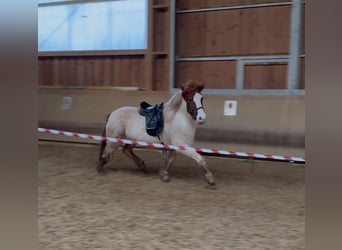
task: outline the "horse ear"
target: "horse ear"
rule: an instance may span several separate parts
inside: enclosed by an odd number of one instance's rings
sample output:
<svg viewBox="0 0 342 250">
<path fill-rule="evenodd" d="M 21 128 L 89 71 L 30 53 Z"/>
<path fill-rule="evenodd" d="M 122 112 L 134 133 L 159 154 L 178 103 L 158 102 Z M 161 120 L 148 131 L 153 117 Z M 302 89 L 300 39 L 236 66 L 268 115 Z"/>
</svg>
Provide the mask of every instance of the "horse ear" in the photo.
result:
<svg viewBox="0 0 342 250">
<path fill-rule="evenodd" d="M 205 84 L 204 83 L 200 83 L 197 88 L 198 92 L 200 92 L 205 88 Z"/>
<path fill-rule="evenodd" d="M 182 91 L 183 92 L 185 88 L 185 84 L 182 84 L 180 87 Z"/>
<path fill-rule="evenodd" d="M 182 92 L 186 92 L 190 90 L 188 89 L 192 87 L 193 89 L 194 87 L 192 86 L 193 82 L 192 80 L 187 80 L 185 83 L 181 84 L 181 88 Z"/>
</svg>

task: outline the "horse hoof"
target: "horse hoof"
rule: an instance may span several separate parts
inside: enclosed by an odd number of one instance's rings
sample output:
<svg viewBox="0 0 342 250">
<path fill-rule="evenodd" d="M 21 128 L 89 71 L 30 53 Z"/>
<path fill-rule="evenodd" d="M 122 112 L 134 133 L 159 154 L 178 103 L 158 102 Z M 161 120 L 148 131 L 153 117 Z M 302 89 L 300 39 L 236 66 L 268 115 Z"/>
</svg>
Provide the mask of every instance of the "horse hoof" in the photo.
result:
<svg viewBox="0 0 342 250">
<path fill-rule="evenodd" d="M 146 166 L 143 160 L 139 160 L 141 161 L 137 163 L 137 164 L 139 168 L 140 169 L 141 169 L 143 173 L 147 174 L 148 172 L 146 168 Z"/>
<path fill-rule="evenodd" d="M 98 174 L 100 175 L 104 175 L 105 174 L 105 170 L 103 169 L 97 169 Z"/>
<path fill-rule="evenodd" d="M 167 183 L 171 181 L 171 178 L 169 177 L 161 177 L 161 180 L 166 183 Z"/>
<path fill-rule="evenodd" d="M 215 181 L 213 176 L 211 175 L 213 174 L 206 174 L 205 177 L 208 184 L 212 186 L 215 186 Z"/>
<path fill-rule="evenodd" d="M 163 182 L 170 182 L 171 180 L 170 176 L 167 174 L 160 174 L 160 177 Z"/>
<path fill-rule="evenodd" d="M 138 166 L 141 171 L 146 174 L 148 174 L 149 173 L 145 166 L 146 165 L 142 166 Z"/>
<path fill-rule="evenodd" d="M 139 166 L 139 167 L 143 173 L 148 174 L 149 173 L 146 167 L 145 166 L 144 164 L 143 166 Z"/>
</svg>

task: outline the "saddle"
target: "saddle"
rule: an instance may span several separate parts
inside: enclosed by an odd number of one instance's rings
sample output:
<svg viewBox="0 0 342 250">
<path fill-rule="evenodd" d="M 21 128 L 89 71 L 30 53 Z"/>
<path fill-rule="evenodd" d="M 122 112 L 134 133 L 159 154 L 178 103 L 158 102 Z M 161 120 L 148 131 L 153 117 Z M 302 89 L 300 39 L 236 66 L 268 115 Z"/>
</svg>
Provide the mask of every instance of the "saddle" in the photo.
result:
<svg viewBox="0 0 342 250">
<path fill-rule="evenodd" d="M 164 104 L 162 103 L 157 104 L 153 106 L 148 103 L 144 101 L 140 103 L 140 105 L 139 114 L 145 117 L 146 125 L 146 131 L 149 135 L 154 136 L 159 136 L 163 130 L 164 126 L 163 111 Z"/>
</svg>

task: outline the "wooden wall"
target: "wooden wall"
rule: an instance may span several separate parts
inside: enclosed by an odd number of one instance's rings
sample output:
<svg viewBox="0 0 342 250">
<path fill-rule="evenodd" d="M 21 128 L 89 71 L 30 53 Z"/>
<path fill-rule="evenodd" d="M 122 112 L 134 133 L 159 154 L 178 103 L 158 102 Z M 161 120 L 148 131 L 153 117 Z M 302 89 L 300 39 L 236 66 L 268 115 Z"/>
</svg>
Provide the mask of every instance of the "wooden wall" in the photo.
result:
<svg viewBox="0 0 342 250">
<path fill-rule="evenodd" d="M 204 83 L 205 83 L 207 88 L 227 89 L 231 89 L 235 88 L 236 74 L 236 62 L 232 61 L 204 61 L 202 62 L 177 62 L 176 65 L 177 79 L 176 83 L 180 83 L 186 81 L 186 79 L 191 79 L 195 78 Z"/>
<path fill-rule="evenodd" d="M 131 55 L 127 56 L 123 55 L 124 56 L 54 56 L 40 57 L 38 62 L 39 72 L 38 70 L 39 76 L 38 77 L 40 85 L 51 85 L 74 86 L 133 86 L 144 87 L 144 55 Z"/>
<path fill-rule="evenodd" d="M 291 10 L 290 6 L 279 6 L 275 7 L 229 10 L 177 14 L 177 55 L 182 56 L 216 56 L 251 55 L 284 54 L 289 53 L 290 16 Z"/>
<path fill-rule="evenodd" d="M 152 66 L 153 74 L 151 81 L 153 82 L 153 90 L 168 91 L 169 89 L 169 59 L 170 35 L 170 17 L 169 0 L 152 0 L 152 11 L 154 15 L 153 23 L 151 24 L 153 32 L 152 36 L 154 37 L 153 43 L 150 47 L 152 51 L 152 58 L 153 62 Z"/>
<path fill-rule="evenodd" d="M 185 12 L 177 14 L 176 31 L 176 55 L 180 57 L 241 56 L 256 55 L 289 55 L 291 6 L 286 4 L 281 6 L 250 8 L 232 9 L 197 12 Z M 192 75 L 196 75 L 199 81 L 206 82 L 208 88 L 231 89 L 235 88 L 237 61 L 187 61 L 176 63 L 176 82 L 182 82 Z M 264 64 L 246 65 L 244 69 L 244 89 L 287 89 L 287 64 L 283 63 L 271 64 Z M 214 0 L 210 1 L 200 0 L 189 0 L 187 1 L 177 1 L 177 9 L 184 10 L 203 8 L 229 6 L 244 4 L 283 2 L 288 1 L 242 0 Z M 304 70 L 300 69 L 300 88 L 305 88 Z M 302 44 L 302 54 L 305 49 L 303 39 Z M 303 22 L 302 29 L 302 35 L 305 31 Z M 305 13 L 303 8 L 303 20 Z"/>
<path fill-rule="evenodd" d="M 105 54 L 93 55 L 39 55 L 38 74 L 39 85 L 88 86 L 135 86 L 149 90 L 169 91 L 169 68 L 170 0 L 149 0 L 149 13 L 148 26 L 149 32 L 147 50 Z M 289 53 L 289 39 L 291 7 L 285 4 L 284 6 L 264 7 L 176 14 L 176 56 L 180 57 L 197 56 L 233 56 L 256 55 L 276 55 Z M 176 62 L 175 67 L 175 78 L 174 87 L 190 78 L 205 82 L 208 88 L 221 89 L 234 89 L 236 78 L 236 61 L 205 61 L 201 62 Z M 286 89 L 287 64 L 271 64 L 269 65 L 249 65 L 245 67 L 245 77 L 244 87 L 248 89 Z M 281 2 L 288 1 L 266 0 L 176 0 L 176 8 L 180 10 L 246 4 Z M 300 87 L 305 89 L 304 68 L 304 59 L 301 60 L 301 80 Z M 303 33 L 304 35 L 304 17 L 305 11 L 303 10 Z M 305 52 L 303 35 L 302 52 Z"/>
<path fill-rule="evenodd" d="M 287 64 L 270 64 L 266 66 L 265 65 L 261 65 L 255 64 L 257 65 L 245 65 L 245 75 L 244 88 L 249 89 L 286 89 L 286 84 Z"/>
</svg>

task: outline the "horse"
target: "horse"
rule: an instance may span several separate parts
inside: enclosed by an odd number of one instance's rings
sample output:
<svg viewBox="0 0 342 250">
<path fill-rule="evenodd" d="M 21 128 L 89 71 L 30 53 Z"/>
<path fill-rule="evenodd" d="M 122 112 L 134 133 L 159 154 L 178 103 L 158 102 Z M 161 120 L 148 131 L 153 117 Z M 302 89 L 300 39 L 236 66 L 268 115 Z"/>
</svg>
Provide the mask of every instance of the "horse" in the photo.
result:
<svg viewBox="0 0 342 250">
<path fill-rule="evenodd" d="M 164 104 L 163 114 L 164 120 L 164 127 L 159 137 L 149 135 L 146 131 L 145 118 L 139 114 L 139 107 L 123 106 L 113 111 L 107 115 L 105 125 L 103 129 L 102 136 L 106 137 L 123 138 L 134 140 L 168 144 L 172 145 L 193 146 L 194 142 L 197 125 L 205 124 L 206 116 L 203 105 L 203 96 L 200 94 L 206 85 L 196 81 L 190 80 L 180 86 L 180 91 L 172 95 L 170 99 Z M 177 152 L 192 158 L 204 172 L 204 177 L 209 185 L 215 185 L 214 176 L 208 168 L 205 160 L 200 154 L 195 151 L 168 149 L 165 158 L 165 165 L 160 168 L 159 173 L 161 180 L 168 183 L 171 179 L 169 174 L 169 170 L 175 158 Z M 103 140 L 100 145 L 100 149 L 99 160 L 97 166 L 97 170 L 100 175 L 104 173 L 104 166 L 109 160 L 113 153 L 121 144 Z M 128 144 L 123 144 L 122 152 L 134 161 L 138 168 L 147 173 L 146 167 L 144 161 L 137 156 L 133 151 L 134 145 Z"/>
</svg>

